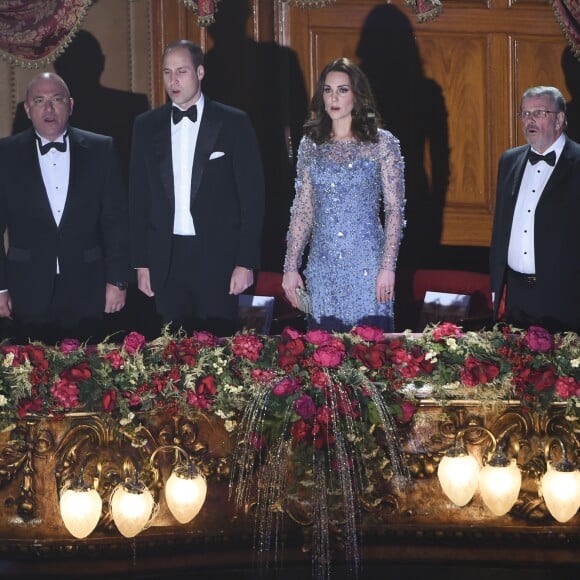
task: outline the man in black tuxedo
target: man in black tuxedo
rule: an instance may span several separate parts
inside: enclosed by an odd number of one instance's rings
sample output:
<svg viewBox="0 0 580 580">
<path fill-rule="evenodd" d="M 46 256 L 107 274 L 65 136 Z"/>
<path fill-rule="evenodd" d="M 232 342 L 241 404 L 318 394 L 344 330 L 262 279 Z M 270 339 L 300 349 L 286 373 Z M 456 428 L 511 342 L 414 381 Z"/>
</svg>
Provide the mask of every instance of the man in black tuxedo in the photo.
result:
<svg viewBox="0 0 580 580">
<path fill-rule="evenodd" d="M 40 73 L 28 85 L 24 108 L 33 125 L 29 129 L 0 141 L 0 231 L 8 234 L 7 252 L 0 252 L 0 317 L 14 319 L 13 336 L 20 341 L 30 338 L 52 343 L 67 337 L 98 340 L 104 312 L 116 312 L 123 308 L 129 265 L 127 230 L 128 222 L 126 192 L 112 138 L 71 127 L 68 122 L 74 103 L 64 79 L 53 73 Z"/>
<path fill-rule="evenodd" d="M 491 288 L 494 295 L 494 310 L 496 318 L 505 289 L 505 321 L 520 328 L 526 328 L 531 325 L 540 325 L 554 332 L 572 330 L 580 333 L 580 207 L 580 145 L 568 138 L 564 132 L 566 125 L 566 102 L 561 92 L 553 87 L 538 86 L 526 90 L 523 95 L 519 115 L 528 145 L 514 148 L 504 152 L 499 162 L 496 203 L 490 257 Z"/>
<path fill-rule="evenodd" d="M 163 73 L 164 85 L 171 102 L 138 117 L 134 126 L 132 145 L 129 188 L 132 260 L 137 272 L 138 287 L 146 296 L 155 297 L 156 308 L 163 322 L 188 331 L 204 329 L 222 336 L 231 334 L 236 328 L 237 296 L 253 284 L 253 269 L 259 268 L 260 242 L 264 208 L 264 179 L 257 140 L 247 114 L 204 97 L 200 86 L 204 75 L 203 54 L 199 46 L 189 41 L 181 40 L 168 45 L 163 55 Z"/>
</svg>

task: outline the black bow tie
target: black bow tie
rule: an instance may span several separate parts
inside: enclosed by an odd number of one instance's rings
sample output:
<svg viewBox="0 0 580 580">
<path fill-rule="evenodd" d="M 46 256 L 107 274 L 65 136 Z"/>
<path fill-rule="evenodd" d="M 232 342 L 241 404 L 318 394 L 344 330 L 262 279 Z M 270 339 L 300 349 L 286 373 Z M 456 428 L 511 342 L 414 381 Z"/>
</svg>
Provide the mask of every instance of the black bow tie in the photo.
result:
<svg viewBox="0 0 580 580">
<path fill-rule="evenodd" d="M 66 152 L 67 146 L 66 142 L 66 138 L 67 134 L 65 133 L 64 137 L 62 142 L 49 142 L 43 145 L 40 138 L 37 137 L 38 142 L 41 155 L 45 155 L 51 148 L 55 148 L 58 151 L 62 152 Z"/>
<path fill-rule="evenodd" d="M 192 122 L 196 122 L 197 118 L 197 109 L 196 105 L 193 105 L 184 111 L 176 107 L 172 107 L 172 115 L 173 123 L 176 124 L 180 122 L 184 117 L 188 117 Z"/>
<path fill-rule="evenodd" d="M 531 150 L 530 149 L 528 158 L 531 164 L 534 165 L 540 161 L 544 161 L 551 166 L 555 166 L 556 157 L 556 153 L 553 151 L 545 155 L 541 155 Z"/>
</svg>

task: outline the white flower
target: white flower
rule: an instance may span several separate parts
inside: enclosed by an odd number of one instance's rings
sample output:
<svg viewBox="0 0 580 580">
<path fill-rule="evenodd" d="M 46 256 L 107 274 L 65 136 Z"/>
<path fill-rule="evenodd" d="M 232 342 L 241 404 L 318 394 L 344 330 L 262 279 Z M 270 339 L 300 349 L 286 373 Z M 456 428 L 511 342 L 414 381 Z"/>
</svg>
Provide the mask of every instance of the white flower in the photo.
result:
<svg viewBox="0 0 580 580">
<path fill-rule="evenodd" d="M 431 350 L 426 353 L 425 358 L 428 361 L 435 363 L 437 362 L 437 353 Z"/>
<path fill-rule="evenodd" d="M 446 339 L 446 343 L 450 351 L 454 351 L 457 350 L 458 347 L 456 339 L 452 337 L 450 337 Z"/>
<path fill-rule="evenodd" d="M 14 359 L 15 356 L 13 352 L 7 352 L 5 356 L 3 362 L 2 361 L 3 366 L 8 367 L 12 366 Z"/>
<path fill-rule="evenodd" d="M 5 406 L 8 402 L 8 400 L 4 395 L 0 395 L 0 407 L 1 407 Z"/>
<path fill-rule="evenodd" d="M 234 430 L 237 424 L 235 421 L 231 420 L 227 420 L 224 422 L 224 426 L 226 430 L 226 431 L 231 432 Z"/>
<path fill-rule="evenodd" d="M 580 366 L 580 357 L 575 359 L 574 359 L 570 361 L 572 368 L 579 368 Z"/>
</svg>

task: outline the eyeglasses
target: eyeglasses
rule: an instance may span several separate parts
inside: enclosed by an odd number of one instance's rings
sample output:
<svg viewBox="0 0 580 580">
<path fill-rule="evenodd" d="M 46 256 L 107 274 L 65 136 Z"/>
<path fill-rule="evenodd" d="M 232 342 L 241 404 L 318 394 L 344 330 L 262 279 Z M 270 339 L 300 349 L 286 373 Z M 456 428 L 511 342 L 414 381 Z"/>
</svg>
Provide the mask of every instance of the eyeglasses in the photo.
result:
<svg viewBox="0 0 580 580">
<path fill-rule="evenodd" d="M 52 97 L 39 96 L 32 98 L 31 104 L 38 107 L 44 106 L 47 102 L 54 106 L 60 106 L 68 102 L 69 98 L 65 96 L 60 95 L 56 95 Z"/>
<path fill-rule="evenodd" d="M 538 110 L 529 111 L 519 111 L 517 116 L 521 119 L 529 119 L 531 116 L 535 119 L 546 118 L 548 114 L 556 114 L 560 111 Z"/>
</svg>

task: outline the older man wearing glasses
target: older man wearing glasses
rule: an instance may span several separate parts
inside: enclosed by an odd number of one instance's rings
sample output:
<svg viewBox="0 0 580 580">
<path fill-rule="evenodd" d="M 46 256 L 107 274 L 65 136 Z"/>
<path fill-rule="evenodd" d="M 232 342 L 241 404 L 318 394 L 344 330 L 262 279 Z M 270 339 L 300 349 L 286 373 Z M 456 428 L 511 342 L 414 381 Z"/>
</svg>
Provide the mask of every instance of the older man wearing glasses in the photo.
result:
<svg viewBox="0 0 580 580">
<path fill-rule="evenodd" d="M 566 126 L 566 103 L 563 95 L 556 87 L 538 86 L 527 89 L 523 94 L 519 113 L 525 138 L 528 144 L 505 151 L 499 161 L 495 211 L 490 256 L 491 287 L 494 294 L 494 311 L 497 321 L 502 298 L 506 298 L 502 320 L 522 329 L 536 324 L 553 332 L 568 331 L 580 331 L 580 146 L 564 134 Z"/>
</svg>

